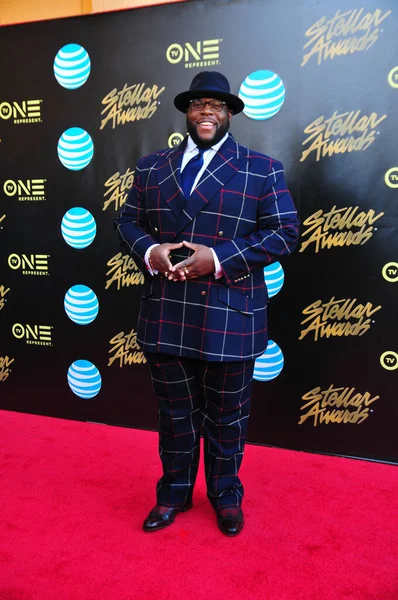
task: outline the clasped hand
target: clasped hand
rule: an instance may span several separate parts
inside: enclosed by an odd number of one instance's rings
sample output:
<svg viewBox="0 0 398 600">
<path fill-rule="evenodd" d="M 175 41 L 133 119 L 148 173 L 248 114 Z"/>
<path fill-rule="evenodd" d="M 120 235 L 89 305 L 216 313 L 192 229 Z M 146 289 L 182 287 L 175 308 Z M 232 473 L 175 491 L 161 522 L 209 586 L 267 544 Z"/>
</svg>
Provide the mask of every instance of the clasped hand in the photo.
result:
<svg viewBox="0 0 398 600">
<path fill-rule="evenodd" d="M 151 262 L 151 266 L 170 280 L 175 281 L 183 281 L 193 279 L 214 273 L 214 263 L 213 254 L 208 246 L 200 244 L 196 244 L 184 241 L 177 244 L 167 243 L 161 244 L 153 249 L 150 256 Z M 193 254 L 188 258 L 173 266 L 170 260 L 170 252 L 183 246 L 193 250 Z"/>
</svg>

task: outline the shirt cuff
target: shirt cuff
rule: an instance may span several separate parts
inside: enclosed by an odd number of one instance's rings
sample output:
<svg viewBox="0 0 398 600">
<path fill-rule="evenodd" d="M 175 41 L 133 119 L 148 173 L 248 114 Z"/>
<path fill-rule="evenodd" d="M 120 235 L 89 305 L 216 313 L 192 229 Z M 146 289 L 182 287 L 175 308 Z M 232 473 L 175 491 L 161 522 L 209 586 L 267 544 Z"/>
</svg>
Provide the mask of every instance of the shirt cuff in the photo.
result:
<svg viewBox="0 0 398 600">
<path fill-rule="evenodd" d="M 147 250 L 144 256 L 144 261 L 149 272 L 152 276 L 159 274 L 157 270 L 153 270 L 149 262 L 149 258 L 151 250 L 155 247 L 159 245 L 160 244 L 152 244 Z"/>
<path fill-rule="evenodd" d="M 222 269 L 220 263 L 216 254 L 212 247 L 210 249 L 213 255 L 214 262 L 215 268 L 214 275 L 215 279 L 218 279 L 222 277 L 223 275 Z"/>
</svg>

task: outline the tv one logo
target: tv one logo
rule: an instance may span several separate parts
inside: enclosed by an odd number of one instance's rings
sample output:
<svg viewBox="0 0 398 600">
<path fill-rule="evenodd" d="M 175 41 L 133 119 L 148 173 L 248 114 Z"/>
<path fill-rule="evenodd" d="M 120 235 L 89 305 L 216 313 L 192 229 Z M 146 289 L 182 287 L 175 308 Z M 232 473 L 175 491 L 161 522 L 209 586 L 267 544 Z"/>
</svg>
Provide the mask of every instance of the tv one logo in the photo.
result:
<svg viewBox="0 0 398 600">
<path fill-rule="evenodd" d="M 221 64 L 219 59 L 220 57 L 220 43 L 224 40 L 220 39 L 213 39 L 209 40 L 198 41 L 194 43 L 187 42 L 183 45 L 176 43 L 171 44 L 167 49 L 166 53 L 166 57 L 169 63 L 173 64 L 177 64 L 184 60 L 186 68 L 212 66 Z"/>
<path fill-rule="evenodd" d="M 12 328 L 12 333 L 14 337 L 20 340 L 24 339 L 27 344 L 36 345 L 41 345 L 52 346 L 52 331 L 53 327 L 46 325 L 31 325 L 27 324 L 15 323 Z"/>
<path fill-rule="evenodd" d="M 0 102 L 0 118 L 4 120 L 8 120 L 12 118 L 15 124 L 41 122 L 41 106 L 42 100 L 40 99 L 34 100 L 24 100 L 20 102 L 14 101 L 10 102 Z"/>
<path fill-rule="evenodd" d="M 24 274 L 33 274 L 48 275 L 48 263 L 49 255 L 33 254 L 28 255 L 24 254 L 20 255 L 14 253 L 9 255 L 8 260 L 8 264 L 11 269 L 16 270 L 21 269 Z"/>
<path fill-rule="evenodd" d="M 27 180 L 8 180 L 4 183 L 3 190 L 6 195 L 10 197 L 17 195 L 20 200 L 45 200 L 45 185 L 46 179 L 29 179 Z"/>
</svg>

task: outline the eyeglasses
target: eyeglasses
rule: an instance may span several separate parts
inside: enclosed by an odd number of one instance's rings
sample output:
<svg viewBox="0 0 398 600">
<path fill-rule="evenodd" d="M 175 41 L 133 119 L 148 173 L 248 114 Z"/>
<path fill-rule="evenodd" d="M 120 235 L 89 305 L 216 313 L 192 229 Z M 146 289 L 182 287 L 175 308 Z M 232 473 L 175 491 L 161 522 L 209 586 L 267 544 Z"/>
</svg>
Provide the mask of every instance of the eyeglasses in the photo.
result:
<svg viewBox="0 0 398 600">
<path fill-rule="evenodd" d="M 216 111 L 216 112 L 220 112 L 226 104 L 227 103 L 222 101 L 216 100 L 212 100 L 206 101 L 199 99 L 195 99 L 190 101 L 189 106 L 193 111 L 203 110 L 206 106 L 207 105 L 209 105 L 210 109 Z"/>
</svg>

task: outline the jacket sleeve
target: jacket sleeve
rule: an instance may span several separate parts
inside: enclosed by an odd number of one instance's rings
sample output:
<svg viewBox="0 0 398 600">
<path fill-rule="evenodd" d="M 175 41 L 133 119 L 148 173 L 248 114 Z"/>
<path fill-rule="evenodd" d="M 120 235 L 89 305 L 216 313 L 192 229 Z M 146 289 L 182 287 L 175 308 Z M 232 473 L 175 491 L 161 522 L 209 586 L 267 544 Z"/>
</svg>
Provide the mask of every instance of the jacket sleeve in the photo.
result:
<svg viewBox="0 0 398 600">
<path fill-rule="evenodd" d="M 140 270 L 146 275 L 148 272 L 144 261 L 144 257 L 147 249 L 152 245 L 159 242 L 147 233 L 148 229 L 148 220 L 146 210 L 146 192 L 142 185 L 142 180 L 147 170 L 142 167 L 142 158 L 138 163 L 135 171 L 134 182 L 126 201 L 118 216 L 114 222 L 114 226 L 118 233 L 122 246 L 134 260 Z"/>
<path fill-rule="evenodd" d="M 220 262 L 226 282 L 229 285 L 249 275 L 251 271 L 261 268 L 274 261 L 279 257 L 290 254 L 296 247 L 299 234 L 299 221 L 293 201 L 285 183 L 283 167 L 279 161 L 272 161 L 268 175 L 265 181 L 258 199 L 257 222 L 258 229 L 246 237 L 237 237 L 231 240 L 218 244 L 214 249 Z"/>
</svg>

